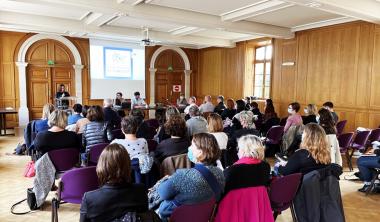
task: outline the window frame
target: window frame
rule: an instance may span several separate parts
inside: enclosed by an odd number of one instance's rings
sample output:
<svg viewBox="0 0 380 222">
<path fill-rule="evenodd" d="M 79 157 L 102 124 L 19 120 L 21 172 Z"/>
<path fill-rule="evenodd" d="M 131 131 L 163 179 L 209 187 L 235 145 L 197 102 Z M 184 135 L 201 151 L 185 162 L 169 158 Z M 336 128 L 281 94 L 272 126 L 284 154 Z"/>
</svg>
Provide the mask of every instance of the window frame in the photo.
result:
<svg viewBox="0 0 380 222">
<path fill-rule="evenodd" d="M 269 41 L 259 45 L 254 48 L 253 70 L 253 92 L 255 95 L 256 85 L 256 64 L 258 64 L 262 63 L 263 65 L 263 78 L 262 85 L 257 87 L 261 87 L 263 89 L 261 90 L 262 96 L 258 99 L 267 99 L 265 96 L 265 87 L 269 87 L 269 93 L 268 97 L 269 99 L 271 95 L 272 83 L 273 63 L 273 46 L 272 41 Z M 270 67 L 269 78 L 270 78 L 269 82 L 270 82 L 269 86 L 265 85 L 266 79 L 266 69 L 267 63 L 270 63 Z M 264 58 L 259 60 L 256 59 L 257 51 L 260 48 L 264 48 Z M 268 60 L 266 57 L 268 46 L 272 46 L 272 51 L 271 56 Z"/>
</svg>

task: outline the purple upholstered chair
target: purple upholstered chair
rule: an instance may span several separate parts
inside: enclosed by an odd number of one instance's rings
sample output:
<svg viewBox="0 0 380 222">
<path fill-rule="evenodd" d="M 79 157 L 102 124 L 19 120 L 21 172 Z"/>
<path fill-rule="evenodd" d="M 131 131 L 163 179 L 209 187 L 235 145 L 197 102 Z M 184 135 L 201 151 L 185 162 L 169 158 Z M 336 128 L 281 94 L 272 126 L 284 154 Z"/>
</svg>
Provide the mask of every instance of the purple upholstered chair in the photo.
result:
<svg viewBox="0 0 380 222">
<path fill-rule="evenodd" d="M 272 126 L 268 131 L 266 136 L 265 143 L 265 144 L 269 144 L 276 145 L 280 144 L 280 142 L 284 133 L 284 127 L 282 126 Z"/>
<path fill-rule="evenodd" d="M 112 131 L 112 135 L 113 139 L 124 139 L 125 137 L 125 135 L 123 134 L 121 129 L 113 129 Z"/>
<path fill-rule="evenodd" d="M 352 168 L 352 167 L 348 150 L 349 149 L 353 139 L 354 135 L 354 133 L 352 132 L 348 133 L 345 133 L 338 136 L 338 140 L 341 154 L 345 154 L 348 166 L 351 172 Z"/>
<path fill-rule="evenodd" d="M 149 152 L 155 151 L 156 148 L 158 144 L 155 140 L 149 139 L 147 140 Z"/>
<path fill-rule="evenodd" d="M 375 141 L 380 141 L 380 128 L 376 128 L 378 129 L 373 129 L 370 134 L 367 142 L 366 147 L 371 146 L 371 143 Z"/>
<path fill-rule="evenodd" d="M 101 153 L 108 144 L 109 146 L 109 143 L 102 143 L 93 145 L 87 147 L 88 153 L 87 159 L 88 158 L 87 164 L 90 166 L 96 166 Z"/>
<path fill-rule="evenodd" d="M 192 205 L 182 205 L 176 208 L 173 212 L 170 218 L 170 222 L 205 222 L 212 221 L 209 219 L 211 219 L 215 206 L 216 201 L 213 197 L 212 199 L 206 202 Z"/>
<path fill-rule="evenodd" d="M 58 174 L 66 171 L 71 169 L 76 166 L 79 166 L 79 149 L 77 148 L 64 148 L 66 149 L 61 149 L 53 150 L 48 152 L 49 157 L 55 167 L 56 171 Z"/>
<path fill-rule="evenodd" d="M 364 151 L 366 143 L 367 143 L 370 133 L 370 131 L 361 131 L 357 133 L 350 147 L 351 151 L 351 152 L 348 156 L 348 158 L 350 170 L 351 171 L 353 170 L 352 163 L 352 157 L 355 151 Z M 348 149 L 347 153 L 349 151 Z"/>
<path fill-rule="evenodd" d="M 286 175 L 288 176 L 281 177 L 272 181 L 270 185 L 269 197 L 270 199 L 271 205 L 273 212 L 274 219 L 276 219 L 279 214 L 283 211 L 290 207 L 293 219 L 295 222 L 295 213 L 293 208 L 293 204 L 292 202 L 298 190 L 298 188 L 301 182 L 302 176 L 301 172 L 296 174 Z"/>
<path fill-rule="evenodd" d="M 345 126 L 347 122 L 347 120 L 341 120 L 343 121 L 339 121 L 336 125 L 337 133 L 338 136 L 342 134 L 344 130 Z"/>
<path fill-rule="evenodd" d="M 59 184 L 58 190 L 56 194 L 56 198 L 53 198 L 52 203 L 52 221 L 58 222 L 58 210 L 60 202 L 63 201 L 68 203 L 79 204 L 81 203 L 84 193 L 90 191 L 97 189 L 99 185 L 95 165 L 90 167 L 80 168 L 73 169 L 64 173 Z"/>
</svg>

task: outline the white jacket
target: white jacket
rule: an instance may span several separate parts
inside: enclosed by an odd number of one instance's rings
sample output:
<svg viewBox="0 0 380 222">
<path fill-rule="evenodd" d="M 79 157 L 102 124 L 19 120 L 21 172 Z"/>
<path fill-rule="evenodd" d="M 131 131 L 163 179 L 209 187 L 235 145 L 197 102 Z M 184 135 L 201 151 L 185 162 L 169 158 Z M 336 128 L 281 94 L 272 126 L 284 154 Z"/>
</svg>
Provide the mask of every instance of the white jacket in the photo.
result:
<svg viewBox="0 0 380 222">
<path fill-rule="evenodd" d="M 342 166 L 342 159 L 340 151 L 339 143 L 335 134 L 328 134 L 326 137 L 329 147 L 330 147 L 331 163 L 335 163 L 341 166 Z"/>
</svg>

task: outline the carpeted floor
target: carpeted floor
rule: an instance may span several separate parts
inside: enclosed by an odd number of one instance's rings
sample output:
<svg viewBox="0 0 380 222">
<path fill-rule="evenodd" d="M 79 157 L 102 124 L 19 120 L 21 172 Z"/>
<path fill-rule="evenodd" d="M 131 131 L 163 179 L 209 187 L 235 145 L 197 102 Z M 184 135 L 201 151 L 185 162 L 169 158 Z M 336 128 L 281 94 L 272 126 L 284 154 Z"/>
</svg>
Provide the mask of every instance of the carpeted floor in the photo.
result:
<svg viewBox="0 0 380 222">
<path fill-rule="evenodd" d="M 10 212 L 11 205 L 20 200 L 26 198 L 26 189 L 32 186 L 33 179 L 22 177 L 26 163 L 30 160 L 28 156 L 21 156 L 7 155 L 11 153 L 21 139 L 14 136 L 7 136 L 5 137 L 0 137 L 0 222 L 17 221 L 35 222 L 46 221 L 51 221 L 51 207 L 50 202 L 55 192 L 51 192 L 48 197 L 43 209 L 24 215 L 12 215 Z M 380 217 L 380 194 L 372 194 L 368 196 L 355 191 L 363 185 L 358 182 L 347 181 L 343 179 L 340 181 L 346 219 L 347 222 L 363 222 L 378 221 Z M 74 221 L 79 221 L 79 205 L 69 204 L 62 204 L 59 209 L 59 221 L 69 222 Z M 277 218 L 278 222 L 292 221 L 290 211 L 288 210 Z M 28 209 L 27 204 L 25 202 L 16 208 L 19 213 Z M 344 175 L 352 174 L 345 169 Z"/>
</svg>

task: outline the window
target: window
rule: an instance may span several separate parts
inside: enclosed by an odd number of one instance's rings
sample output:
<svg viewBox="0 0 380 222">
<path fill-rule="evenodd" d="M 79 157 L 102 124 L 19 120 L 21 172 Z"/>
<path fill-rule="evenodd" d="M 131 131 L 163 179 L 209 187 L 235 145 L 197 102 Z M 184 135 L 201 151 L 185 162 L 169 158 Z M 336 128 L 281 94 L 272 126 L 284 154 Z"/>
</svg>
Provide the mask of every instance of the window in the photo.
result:
<svg viewBox="0 0 380 222">
<path fill-rule="evenodd" d="M 270 96 L 271 73 L 272 48 L 272 45 L 264 45 L 266 46 L 261 46 L 256 48 L 255 50 L 254 69 L 254 96 L 260 98 L 269 98 Z"/>
</svg>

